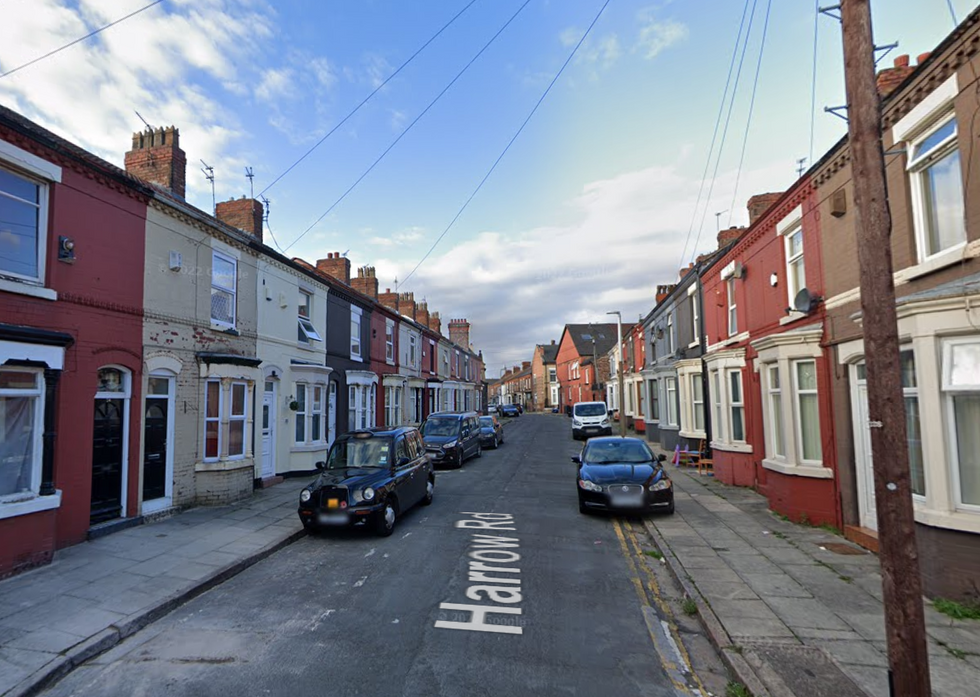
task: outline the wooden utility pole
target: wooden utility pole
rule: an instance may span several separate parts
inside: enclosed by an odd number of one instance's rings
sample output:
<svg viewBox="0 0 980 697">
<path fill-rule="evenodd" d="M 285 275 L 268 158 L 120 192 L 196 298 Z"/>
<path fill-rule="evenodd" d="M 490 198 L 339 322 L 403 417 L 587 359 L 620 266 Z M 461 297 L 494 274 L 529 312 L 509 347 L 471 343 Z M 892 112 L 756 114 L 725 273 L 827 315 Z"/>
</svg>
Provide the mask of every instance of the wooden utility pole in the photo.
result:
<svg viewBox="0 0 980 697">
<path fill-rule="evenodd" d="M 893 697 L 927 697 L 931 696 L 929 668 L 909 466 L 891 252 L 891 218 L 888 204 L 881 127 L 881 101 L 877 90 L 869 0 L 841 0 L 841 15 L 852 173 L 858 222 L 857 236 L 867 382 L 869 423 L 873 462 L 886 631 L 888 648 L 890 689 Z"/>
</svg>

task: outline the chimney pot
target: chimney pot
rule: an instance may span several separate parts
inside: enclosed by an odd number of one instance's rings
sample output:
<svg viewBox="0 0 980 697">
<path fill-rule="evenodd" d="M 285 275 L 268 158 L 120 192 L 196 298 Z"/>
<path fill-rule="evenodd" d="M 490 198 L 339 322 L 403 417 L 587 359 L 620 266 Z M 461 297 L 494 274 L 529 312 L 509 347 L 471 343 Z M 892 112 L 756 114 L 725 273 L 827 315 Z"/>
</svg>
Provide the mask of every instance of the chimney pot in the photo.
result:
<svg viewBox="0 0 980 697">
<path fill-rule="evenodd" d="M 910 61 L 910 57 L 907 53 L 902 55 L 898 56 L 894 59 L 894 67 L 905 67 L 909 66 Z"/>
<path fill-rule="evenodd" d="M 921 65 L 931 56 L 931 52 L 925 52 L 917 55 L 917 65 Z"/>
</svg>

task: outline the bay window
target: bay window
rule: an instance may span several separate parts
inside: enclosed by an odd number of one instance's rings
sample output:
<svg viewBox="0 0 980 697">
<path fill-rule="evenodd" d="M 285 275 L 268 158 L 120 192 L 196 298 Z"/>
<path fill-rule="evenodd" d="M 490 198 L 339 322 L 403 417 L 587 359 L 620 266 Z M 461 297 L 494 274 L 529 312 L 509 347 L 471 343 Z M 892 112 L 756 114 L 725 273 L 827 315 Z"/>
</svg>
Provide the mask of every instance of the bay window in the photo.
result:
<svg viewBox="0 0 980 697">
<path fill-rule="evenodd" d="M 43 409 L 43 374 L 39 369 L 25 368 L 0 368 L 0 500 L 9 496 L 15 497 L 28 493 L 38 494 L 41 474 Z"/>
<path fill-rule="evenodd" d="M 966 507 L 980 507 L 980 405 L 980 338 L 946 340 L 943 349 L 943 377 L 942 388 L 948 426 L 953 474 L 959 504 Z"/>
<path fill-rule="evenodd" d="M 815 462 L 821 461 L 822 457 L 816 370 L 816 364 L 814 360 L 797 360 L 793 364 L 794 391 L 795 395 L 797 416 L 796 427 L 797 442 L 799 450 L 798 454 L 801 460 Z"/>
</svg>

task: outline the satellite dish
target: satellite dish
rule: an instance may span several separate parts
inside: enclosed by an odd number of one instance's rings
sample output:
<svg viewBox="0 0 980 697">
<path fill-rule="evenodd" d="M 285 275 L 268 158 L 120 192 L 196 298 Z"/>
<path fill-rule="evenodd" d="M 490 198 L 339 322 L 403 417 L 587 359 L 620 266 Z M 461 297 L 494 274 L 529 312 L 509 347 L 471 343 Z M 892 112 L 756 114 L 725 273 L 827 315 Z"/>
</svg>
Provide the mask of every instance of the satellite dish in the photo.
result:
<svg viewBox="0 0 980 697">
<path fill-rule="evenodd" d="M 813 311 L 818 303 L 823 299 L 812 294 L 805 286 L 796 295 L 793 302 L 794 309 L 798 312 L 807 314 Z"/>
<path fill-rule="evenodd" d="M 662 339 L 663 337 L 663 330 L 661 327 L 657 327 L 656 330 L 655 334 L 657 339 Z"/>
</svg>

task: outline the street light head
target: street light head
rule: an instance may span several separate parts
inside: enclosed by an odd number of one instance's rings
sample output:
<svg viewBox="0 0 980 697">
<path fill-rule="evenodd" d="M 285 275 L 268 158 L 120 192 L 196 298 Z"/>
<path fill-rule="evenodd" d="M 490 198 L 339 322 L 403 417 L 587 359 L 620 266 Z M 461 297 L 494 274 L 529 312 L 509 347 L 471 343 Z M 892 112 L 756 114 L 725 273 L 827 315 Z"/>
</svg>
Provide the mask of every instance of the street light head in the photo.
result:
<svg viewBox="0 0 980 697">
<path fill-rule="evenodd" d="M 620 311 L 610 311 L 605 314 L 610 315 L 615 315 L 619 316 L 621 315 Z"/>
</svg>

